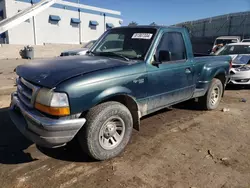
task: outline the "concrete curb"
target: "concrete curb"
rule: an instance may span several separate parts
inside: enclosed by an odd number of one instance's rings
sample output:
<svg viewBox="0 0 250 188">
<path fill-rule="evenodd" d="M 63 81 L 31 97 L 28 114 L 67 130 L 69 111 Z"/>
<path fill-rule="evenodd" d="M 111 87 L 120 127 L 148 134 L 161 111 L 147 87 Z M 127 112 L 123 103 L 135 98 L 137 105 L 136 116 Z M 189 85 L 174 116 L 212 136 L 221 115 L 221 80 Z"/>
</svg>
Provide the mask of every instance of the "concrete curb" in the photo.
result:
<svg viewBox="0 0 250 188">
<path fill-rule="evenodd" d="M 12 86 L 13 87 L 4 87 L 0 88 L 0 96 L 5 95 L 9 95 L 13 92 L 16 91 L 16 87 Z"/>
</svg>

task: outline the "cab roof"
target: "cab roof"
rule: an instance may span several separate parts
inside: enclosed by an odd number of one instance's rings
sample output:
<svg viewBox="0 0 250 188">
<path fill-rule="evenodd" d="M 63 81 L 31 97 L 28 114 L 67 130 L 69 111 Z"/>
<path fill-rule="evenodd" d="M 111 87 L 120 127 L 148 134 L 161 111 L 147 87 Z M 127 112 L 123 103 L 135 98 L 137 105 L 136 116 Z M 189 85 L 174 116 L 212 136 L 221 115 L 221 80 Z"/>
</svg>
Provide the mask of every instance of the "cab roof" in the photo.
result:
<svg viewBox="0 0 250 188">
<path fill-rule="evenodd" d="M 241 37 L 239 36 L 222 36 L 215 38 L 218 39 L 236 39 L 237 37 L 237 39 Z"/>
<path fill-rule="evenodd" d="M 237 42 L 239 43 L 234 43 L 226 44 L 229 46 L 237 45 L 241 45 L 250 46 L 250 42 Z"/>
</svg>

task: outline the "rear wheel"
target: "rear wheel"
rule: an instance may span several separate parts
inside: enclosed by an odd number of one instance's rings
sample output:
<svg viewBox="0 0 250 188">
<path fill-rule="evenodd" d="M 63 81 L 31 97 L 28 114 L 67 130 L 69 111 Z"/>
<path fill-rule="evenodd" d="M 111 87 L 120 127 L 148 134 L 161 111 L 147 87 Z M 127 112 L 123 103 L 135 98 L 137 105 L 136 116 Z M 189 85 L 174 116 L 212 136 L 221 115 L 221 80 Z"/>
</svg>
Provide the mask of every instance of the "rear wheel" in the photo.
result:
<svg viewBox="0 0 250 188">
<path fill-rule="evenodd" d="M 84 151 L 88 153 L 91 157 L 97 160 L 104 160 L 112 158 L 118 155 L 123 151 L 130 139 L 132 133 L 133 125 L 133 121 L 132 116 L 130 112 L 123 104 L 116 102 L 107 102 L 97 106 L 93 108 L 87 113 L 86 117 L 87 121 L 82 130 L 78 134 L 78 139 L 81 146 Z"/>
<path fill-rule="evenodd" d="M 204 109 L 209 110 L 213 110 L 217 108 L 221 100 L 221 99 L 223 92 L 223 85 L 220 79 L 214 78 L 211 83 L 205 96 L 204 96 L 199 99 L 200 103 Z"/>
</svg>

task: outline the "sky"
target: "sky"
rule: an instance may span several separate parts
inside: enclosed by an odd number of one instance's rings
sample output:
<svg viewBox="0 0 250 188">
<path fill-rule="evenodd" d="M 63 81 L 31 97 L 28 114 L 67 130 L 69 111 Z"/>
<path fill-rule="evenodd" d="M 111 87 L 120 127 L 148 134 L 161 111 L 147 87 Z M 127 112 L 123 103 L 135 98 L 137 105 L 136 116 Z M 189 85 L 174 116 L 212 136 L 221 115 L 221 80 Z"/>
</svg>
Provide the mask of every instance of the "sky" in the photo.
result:
<svg viewBox="0 0 250 188">
<path fill-rule="evenodd" d="M 123 25 L 128 25 L 132 21 L 134 21 L 141 25 L 149 24 L 153 22 L 158 23 L 156 24 L 170 25 L 186 21 L 190 21 L 209 17 L 214 16 L 236 12 L 246 11 L 250 10 L 250 0 L 80 0 L 81 3 L 94 6 L 120 11 L 122 15 Z"/>
</svg>

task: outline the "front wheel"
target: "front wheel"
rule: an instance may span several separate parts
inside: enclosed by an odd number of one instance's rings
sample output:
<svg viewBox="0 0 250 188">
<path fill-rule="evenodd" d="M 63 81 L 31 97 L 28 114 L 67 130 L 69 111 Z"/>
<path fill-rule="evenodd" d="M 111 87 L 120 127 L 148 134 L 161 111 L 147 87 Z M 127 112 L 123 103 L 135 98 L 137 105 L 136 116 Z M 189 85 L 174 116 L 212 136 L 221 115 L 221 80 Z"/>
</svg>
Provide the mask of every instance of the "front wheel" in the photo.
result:
<svg viewBox="0 0 250 188">
<path fill-rule="evenodd" d="M 204 109 L 209 110 L 213 110 L 217 108 L 221 100 L 223 92 L 223 85 L 220 79 L 214 78 L 211 83 L 209 88 L 208 89 L 207 93 L 202 97 L 198 100 L 200 100 L 200 103 Z"/>
<path fill-rule="evenodd" d="M 100 104 L 94 107 L 87 113 L 86 118 L 87 121 L 82 130 L 78 134 L 78 139 L 81 146 L 84 151 L 88 153 L 91 157 L 97 160 L 104 160 L 112 158 L 120 154 L 124 149 L 128 143 L 130 139 L 132 133 L 133 125 L 133 121 L 132 116 L 129 110 L 123 104 L 116 102 L 108 102 Z"/>
</svg>

